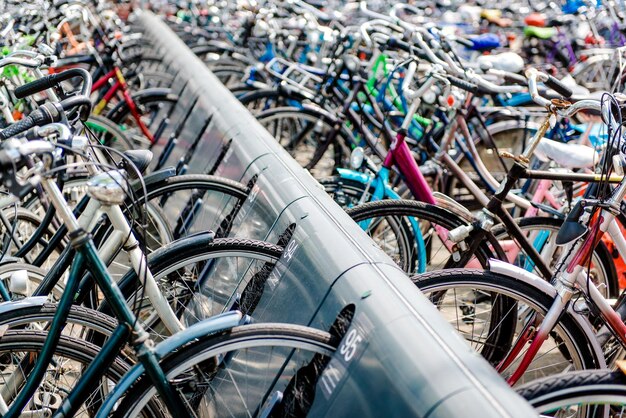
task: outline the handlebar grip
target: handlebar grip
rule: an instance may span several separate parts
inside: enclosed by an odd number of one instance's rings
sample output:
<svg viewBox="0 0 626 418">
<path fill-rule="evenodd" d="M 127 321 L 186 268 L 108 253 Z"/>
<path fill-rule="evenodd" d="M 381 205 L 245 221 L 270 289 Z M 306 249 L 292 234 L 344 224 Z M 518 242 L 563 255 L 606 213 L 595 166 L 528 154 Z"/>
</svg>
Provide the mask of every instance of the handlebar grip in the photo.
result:
<svg viewBox="0 0 626 418">
<path fill-rule="evenodd" d="M 78 77 L 82 79 L 81 95 L 90 95 L 92 84 L 91 76 L 84 68 L 72 68 L 62 72 L 45 76 L 39 79 L 19 87 L 15 89 L 14 94 L 16 98 L 20 99 L 25 97 L 53 87 L 55 85 L 71 78 Z"/>
<path fill-rule="evenodd" d="M 24 132 L 36 126 L 41 126 L 50 123 L 56 122 L 60 120 L 61 114 L 55 105 L 51 103 L 47 103 L 29 114 L 29 115 L 20 121 L 15 123 L 0 131 L 0 140 L 4 140 Z"/>
<path fill-rule="evenodd" d="M 31 82 L 18 87 L 14 90 L 14 94 L 17 99 L 22 99 L 26 97 L 50 88 L 54 87 L 57 83 L 57 74 L 51 74 Z"/>
<path fill-rule="evenodd" d="M 573 93 L 569 87 L 565 85 L 559 80 L 552 76 L 548 75 L 548 79 L 543 83 L 548 87 L 552 89 L 565 98 L 570 98 Z"/>
<path fill-rule="evenodd" d="M 453 76 L 446 76 L 452 85 L 466 91 L 479 95 L 484 93 L 484 90 L 479 87 L 479 86 Z"/>
<path fill-rule="evenodd" d="M 8 127 L 0 131 L 0 139 L 4 140 L 19 134 L 32 128 L 32 127 L 36 126 L 36 122 L 32 116 L 28 116 L 18 122 L 12 124 Z"/>
<path fill-rule="evenodd" d="M 391 48 L 397 48 L 406 52 L 411 52 L 411 46 L 410 44 L 395 37 L 390 37 L 388 41 L 388 46 Z"/>
<path fill-rule="evenodd" d="M 505 81 L 523 86 L 523 87 L 527 87 L 528 85 L 528 80 L 523 75 L 517 74 L 516 73 L 504 72 L 503 77 Z"/>
<path fill-rule="evenodd" d="M 420 58 L 425 59 L 429 59 L 423 52 L 413 45 L 408 42 L 401 40 L 396 37 L 390 37 L 387 43 L 387 47 L 394 49 L 398 49 L 409 53 L 415 55 Z"/>
</svg>

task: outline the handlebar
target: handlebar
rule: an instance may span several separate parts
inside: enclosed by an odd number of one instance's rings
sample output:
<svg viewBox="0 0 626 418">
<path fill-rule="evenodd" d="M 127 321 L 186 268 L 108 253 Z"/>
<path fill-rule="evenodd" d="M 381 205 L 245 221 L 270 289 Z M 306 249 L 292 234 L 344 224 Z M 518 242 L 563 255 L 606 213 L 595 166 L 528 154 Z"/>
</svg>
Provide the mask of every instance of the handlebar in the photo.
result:
<svg viewBox="0 0 626 418">
<path fill-rule="evenodd" d="M 75 68 L 60 73 L 47 76 L 16 89 L 15 95 L 21 98 L 49 88 L 57 84 L 62 81 L 75 77 L 80 77 L 83 81 L 83 83 L 80 94 L 65 99 L 60 102 L 48 102 L 32 112 L 26 117 L 20 121 L 11 125 L 0 132 L 0 141 L 17 135 L 34 127 L 61 121 L 65 117 L 65 112 L 77 108 L 81 109 L 79 115 L 82 120 L 86 120 L 91 110 L 91 102 L 89 97 L 89 93 L 91 89 L 91 77 L 87 71 L 83 69 Z"/>
<path fill-rule="evenodd" d="M 543 107 L 551 107 L 552 102 L 541 96 L 538 89 L 537 81 L 542 81 L 549 87 L 553 89 L 567 98 L 571 97 L 572 93 L 571 89 L 570 89 L 561 82 L 553 77 L 539 71 L 534 68 L 528 68 L 525 73 L 528 80 L 529 93 L 534 102 Z"/>
<path fill-rule="evenodd" d="M 66 80 L 77 77 L 82 79 L 81 95 L 86 96 L 90 95 L 92 84 L 90 74 L 85 69 L 79 68 L 72 68 L 64 71 L 60 73 L 52 74 L 41 78 L 16 88 L 14 94 L 16 98 L 21 99 L 31 95 L 51 88 Z"/>
</svg>

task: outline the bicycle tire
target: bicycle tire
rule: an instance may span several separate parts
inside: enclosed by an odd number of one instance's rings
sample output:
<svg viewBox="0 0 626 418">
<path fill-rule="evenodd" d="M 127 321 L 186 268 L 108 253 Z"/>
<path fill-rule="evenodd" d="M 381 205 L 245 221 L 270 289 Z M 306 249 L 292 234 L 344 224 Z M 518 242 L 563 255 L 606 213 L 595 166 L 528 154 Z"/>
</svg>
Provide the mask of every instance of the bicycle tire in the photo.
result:
<svg viewBox="0 0 626 418">
<path fill-rule="evenodd" d="M 163 111 L 163 107 L 170 107 L 176 104 L 178 100 L 178 96 L 166 88 L 150 88 L 134 93 L 131 97 L 138 109 L 143 122 L 153 135 L 154 134 L 162 118 L 166 116 L 167 111 Z M 123 128 L 134 145 L 140 148 L 146 148 L 151 145 L 149 141 L 138 128 L 126 101 L 121 101 L 107 113 L 106 117 Z"/>
<path fill-rule="evenodd" d="M 443 208 L 418 201 L 388 199 L 370 202 L 347 209 L 346 212 L 356 223 L 371 222 L 367 227 L 369 233 L 372 224 L 377 227 L 388 225 L 394 232 L 398 238 L 398 257 L 390 255 L 405 272 L 412 274 L 416 272 L 415 267 L 419 264 L 417 258 L 419 254 L 418 247 L 410 218 L 425 222 L 420 224 L 420 230 L 425 228 L 421 236 L 434 238 L 425 243 L 428 251 L 429 265 L 428 271 L 441 268 L 463 267 L 450 258 L 442 261 L 436 266 L 430 265 L 432 259 L 445 257 L 445 251 L 455 247 L 462 254 L 460 247 L 449 244 L 441 243 L 441 235 L 432 229 L 433 224 L 448 231 L 463 225 L 468 225 L 467 221 L 454 213 Z M 497 240 L 487 234 L 485 238 L 478 246 L 474 257 L 479 263 L 478 267 L 486 267 L 490 258 L 498 257 L 500 252 Z M 383 219 L 376 223 L 372 220 Z M 376 243 L 376 237 L 372 237 Z"/>
<path fill-rule="evenodd" d="M 96 135 L 100 143 L 103 145 L 109 146 L 120 151 L 130 150 L 134 149 L 133 145 L 131 141 L 120 127 L 104 116 L 94 114 L 89 116 L 89 118 L 84 124 L 91 129 L 94 134 L 102 134 L 100 135 Z"/>
<path fill-rule="evenodd" d="M 228 358 L 218 367 L 215 375 L 205 381 L 215 379 L 220 380 L 220 387 L 213 389 L 212 393 L 215 403 L 220 396 L 227 398 L 227 389 L 236 390 L 227 387 L 227 383 L 237 385 L 233 376 L 228 383 L 221 376 L 228 376 L 231 367 L 236 371 L 239 367 L 245 367 L 247 359 L 243 359 L 243 350 L 255 350 L 254 357 L 259 360 L 265 353 L 262 349 L 275 346 L 282 346 L 284 353 L 272 363 L 279 376 L 272 376 L 263 385 L 258 383 L 246 393 L 249 398 L 253 389 L 256 399 L 252 407 L 244 406 L 252 411 L 259 411 L 265 400 L 265 395 L 275 390 L 295 388 L 299 383 L 297 373 L 307 366 L 303 364 L 295 372 L 293 363 L 308 361 L 309 356 L 313 357 L 308 364 L 314 364 L 313 368 L 319 378 L 321 366 L 316 366 L 332 356 L 336 348 L 336 341 L 329 333 L 297 325 L 279 324 L 253 324 L 233 328 L 227 331 L 205 337 L 176 352 L 162 360 L 161 364 L 169 379 L 176 380 L 177 375 L 184 376 L 188 369 L 200 370 L 208 368 L 207 363 L 215 365 L 215 357 Z M 149 378 L 143 376 L 132 386 L 113 416 L 116 418 L 136 416 L 145 403 L 150 401 L 155 391 Z M 288 403 L 287 407 L 291 413 L 284 416 L 303 416 L 311 401 L 302 393 L 293 396 L 294 403 Z M 239 416 L 233 399 L 228 404 L 212 406 L 205 403 L 201 405 L 219 414 L 224 413 Z M 252 363 L 245 378 L 252 382 L 255 377 Z M 315 382 L 307 382 L 303 379 L 301 384 L 315 387 Z M 287 383 L 295 376 L 295 384 L 287 388 Z M 186 393 L 185 398 L 189 401 L 195 398 Z M 305 350 L 307 355 L 301 357 L 299 352 Z M 269 363 L 264 367 L 271 368 Z"/>
<path fill-rule="evenodd" d="M 334 129 L 334 122 L 323 112 L 310 108 L 283 107 L 269 109 L 256 115 L 256 119 L 261 123 L 299 164 L 311 172 L 314 177 L 323 177 L 332 174 L 335 168 L 348 166 L 351 149 L 350 137 L 344 130 L 343 126 L 339 127 L 335 138 L 331 140 L 327 139 L 327 134 Z M 284 132 L 288 136 L 283 137 Z M 289 133 L 294 133 L 290 137 Z"/>
<path fill-rule="evenodd" d="M 149 218 L 149 227 L 153 230 L 158 229 L 161 222 L 167 222 L 167 237 L 156 236 L 152 238 L 157 246 L 164 245 L 175 239 L 194 233 L 213 229 L 218 237 L 224 237 L 228 235 L 231 229 L 237 209 L 247 198 L 249 191 L 247 186 L 232 180 L 220 177 L 200 174 L 190 174 L 173 176 L 146 184 L 147 195 L 144 195 L 141 185 L 137 183 L 134 187 L 136 200 L 129 199 L 125 206 L 125 213 L 129 216 L 135 216 L 137 211 L 143 211 L 146 196 L 150 204 L 157 201 L 158 208 L 153 208 L 162 211 L 157 219 Z M 85 185 L 88 178 L 71 180 L 65 183 L 63 192 L 70 194 L 75 189 L 80 193 L 84 193 Z M 107 238 L 112 230 L 109 224 L 96 237 L 100 243 Z M 195 210 L 185 218 L 186 223 L 179 224 L 182 214 L 190 211 L 190 207 Z M 33 195 L 34 199 L 28 206 L 34 206 L 38 197 Z M 194 206 L 200 199 L 202 203 L 201 207 Z M 178 233 L 169 235 L 170 229 Z M 145 243 L 151 248 L 150 243 Z"/>
<path fill-rule="evenodd" d="M 249 195 L 249 187 L 233 180 L 217 176 L 200 174 L 188 174 L 169 177 L 149 185 L 146 197 L 150 202 L 159 200 L 159 207 L 170 221 L 178 221 L 174 228 L 174 239 L 182 237 L 200 231 L 212 230 L 216 232 L 216 237 L 226 237 L 230 231 L 234 220 L 233 216 Z M 174 209 L 167 203 L 173 203 L 179 209 L 178 203 L 185 202 L 185 206 L 181 209 L 183 213 L 190 211 L 189 205 L 193 205 L 192 199 L 199 199 L 198 195 L 203 198 L 202 209 L 195 208 L 194 217 L 197 218 L 208 213 L 216 215 L 216 219 L 204 218 L 205 221 L 200 223 L 196 220 L 192 229 L 180 225 L 181 214 L 173 213 Z M 138 204 L 142 202 L 143 194 L 137 190 Z M 227 212 L 218 218 L 217 210 Z M 172 194 L 183 191 L 183 196 Z M 187 198 L 186 202 L 183 198 Z"/>
<path fill-rule="evenodd" d="M 515 334 L 528 326 L 536 326 L 541 320 L 553 303 L 553 299 L 537 288 L 514 278 L 489 271 L 462 269 L 451 269 L 427 273 L 412 277 L 413 282 L 429 298 L 457 329 L 461 335 L 470 333 L 466 340 L 473 342 L 476 349 L 480 343 L 474 334 L 480 326 L 476 327 L 475 321 L 482 321 L 486 324 L 479 336 L 486 335 L 485 343 L 478 351 L 496 368 L 513 347 L 516 340 Z M 526 372 L 517 383 L 522 384 L 546 375 L 559 373 L 572 367 L 576 369 L 595 369 L 601 362 L 596 356 L 587 335 L 574 318 L 569 310 L 561 315 L 554 331 L 550 335 L 543 347 L 545 351 L 538 353 Z M 506 377 L 511 375 L 525 350 L 521 349 L 507 368 L 499 372 Z M 490 303 L 494 309 L 494 315 L 487 319 L 483 320 Z M 441 311 L 451 297 L 455 305 L 447 311 Z M 551 356 L 557 356 L 555 364 L 549 362 Z M 459 294 L 460 305 L 455 304 Z M 469 296 L 464 302 L 463 295 Z M 541 364 L 542 360 L 548 364 Z"/>
<path fill-rule="evenodd" d="M 156 251 L 148 257 L 148 265 L 157 283 L 161 285 L 162 292 L 184 323 L 188 325 L 221 313 L 236 301 L 237 293 L 241 294 L 238 303 L 240 311 L 251 315 L 264 291 L 264 286 L 254 287 L 258 283 L 263 284 L 282 255 L 283 248 L 267 242 L 236 238 L 213 239 L 207 235 L 190 240 L 180 240 Z M 135 270 L 130 270 L 120 280 L 118 285 L 124 296 L 131 306 L 138 306 L 143 324 L 156 336 L 170 335 L 156 315 L 150 304 L 142 295 Z M 103 301 L 97 310 L 107 315 L 112 315 L 108 301 Z M 207 271 L 205 263 L 211 263 Z"/>
<path fill-rule="evenodd" d="M 575 407 L 571 414 L 566 415 L 571 417 L 576 416 L 598 417 L 603 416 L 620 416 L 620 414 L 605 414 L 615 406 L 619 406 L 618 410 L 624 413 L 626 402 L 626 375 L 620 370 L 586 370 L 566 373 L 559 375 L 546 377 L 519 387 L 515 389 L 518 394 L 524 398 L 544 417 L 556 412 L 560 412 L 569 407 Z M 581 411 L 580 406 L 589 405 Z"/>
<path fill-rule="evenodd" d="M 256 114 L 269 109 L 274 108 L 292 106 L 288 101 L 293 100 L 303 102 L 307 100 L 305 96 L 295 91 L 283 91 L 279 89 L 270 89 L 259 89 L 251 91 L 240 96 L 239 100 L 251 113 Z"/>
<path fill-rule="evenodd" d="M 506 151 L 514 155 L 520 155 L 523 147 L 529 137 L 536 128 L 533 124 L 515 120 L 503 120 L 487 127 L 499 152 Z M 498 182 L 503 180 L 512 164 L 502 159 L 492 148 L 487 146 L 484 140 L 479 135 L 472 138 L 480 157 L 494 179 Z M 444 193 L 459 202 L 470 210 L 477 210 L 481 208 L 478 201 L 455 175 L 448 175 L 444 180 Z M 468 160 L 463 152 L 457 152 L 456 162 L 477 186 L 484 190 L 489 190 L 489 188 L 497 187 L 497 184 L 486 185 L 481 179 L 480 175 Z"/>
<path fill-rule="evenodd" d="M 69 373 L 68 380 L 75 381 L 79 373 L 87 367 L 98 353 L 100 348 L 83 340 L 79 340 L 63 335 L 55 349 L 55 365 L 63 364 L 65 369 L 54 366 L 58 370 L 54 373 L 47 373 L 44 379 L 51 379 L 59 376 L 64 373 Z M 17 353 L 36 356 L 41 351 L 47 337 L 47 332 L 21 330 L 7 330 L 0 340 L 0 357 L 4 360 L 2 364 L 4 370 L 10 365 L 9 361 L 20 361 Z M 65 386 L 60 388 L 53 385 L 49 384 L 42 384 L 31 400 L 41 407 L 45 406 L 54 410 L 59 407 L 63 397 L 59 393 L 65 394 L 72 389 L 71 383 L 65 381 Z M 110 385 L 120 380 L 129 369 L 129 365 L 116 357 L 109 367 L 102 371 L 103 378 L 107 379 L 105 388 L 108 392 Z M 94 391 L 88 399 L 93 402 L 93 406 L 85 406 L 83 413 L 93 414 L 98 408 L 104 396 L 102 392 L 94 397 Z M 16 394 L 7 393 L 10 385 L 4 385 L 2 395 L 10 406 L 10 398 Z M 59 361 L 58 357 L 62 357 L 78 364 L 73 365 L 63 361 Z M 25 372 L 16 377 L 14 368 L 13 379 L 24 379 Z M 37 396 L 41 390 L 46 396 Z M 47 388 L 51 392 L 44 392 Z M 51 393 L 53 388 L 57 392 Z M 54 401 L 54 406 L 49 404 Z"/>
</svg>

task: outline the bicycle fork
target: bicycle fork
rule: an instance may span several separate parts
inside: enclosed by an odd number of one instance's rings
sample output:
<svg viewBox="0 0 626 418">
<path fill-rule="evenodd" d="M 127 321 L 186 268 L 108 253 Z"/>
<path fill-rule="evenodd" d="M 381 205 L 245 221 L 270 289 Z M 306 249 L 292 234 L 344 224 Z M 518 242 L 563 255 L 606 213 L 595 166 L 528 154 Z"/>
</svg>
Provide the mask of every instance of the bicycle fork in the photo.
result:
<svg viewBox="0 0 626 418">
<path fill-rule="evenodd" d="M 622 343 L 626 344 L 626 326 L 618 313 L 615 312 L 593 283 L 589 283 L 589 279 L 584 270 L 590 261 L 593 251 L 604 233 L 608 231 L 615 218 L 612 208 L 622 201 L 626 193 L 626 182 L 622 181 L 607 203 L 608 210 L 600 209 L 597 218 L 593 218 L 592 225 L 583 239 L 578 241 L 574 246 L 571 258 L 567 258 L 569 253 L 566 246 L 564 259 L 560 260 L 567 262 L 567 267 L 556 276 L 556 296 L 553 303 L 535 333 L 527 333 L 526 338 L 519 338 L 514 347 L 500 364 L 498 371 L 502 372 L 506 366 L 510 365 L 523 346 L 530 341 L 530 345 L 517 368 L 507 380 L 510 385 L 514 385 L 526 371 L 553 329 L 557 324 L 562 314 L 566 309 L 573 296 L 577 291 L 576 284 L 579 288 L 588 289 L 588 295 L 610 327 L 616 332 Z"/>
</svg>

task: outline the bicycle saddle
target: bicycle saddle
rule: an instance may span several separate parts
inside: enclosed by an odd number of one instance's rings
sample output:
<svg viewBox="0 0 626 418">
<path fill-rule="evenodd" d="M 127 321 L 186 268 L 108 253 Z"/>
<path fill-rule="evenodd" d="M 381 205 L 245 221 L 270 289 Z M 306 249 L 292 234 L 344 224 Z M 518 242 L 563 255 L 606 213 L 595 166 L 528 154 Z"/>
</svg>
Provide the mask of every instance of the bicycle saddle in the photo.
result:
<svg viewBox="0 0 626 418">
<path fill-rule="evenodd" d="M 553 160 L 561 166 L 569 169 L 592 168 L 599 160 L 599 156 L 595 149 L 585 145 L 559 142 L 545 138 L 544 137 L 536 148 L 535 155 L 542 161 L 546 161 Z"/>
<path fill-rule="evenodd" d="M 476 60 L 481 68 L 491 68 L 513 73 L 520 73 L 524 68 L 524 59 L 519 55 L 513 52 L 503 52 L 498 54 L 484 55 L 481 56 Z"/>
<path fill-rule="evenodd" d="M 470 37 L 467 39 L 472 43 L 471 50 L 482 51 L 487 51 L 495 49 L 500 47 L 501 45 L 500 39 L 497 35 L 489 33 L 479 35 Z"/>
<path fill-rule="evenodd" d="M 536 27 L 545 27 L 546 25 L 546 20 L 545 16 L 539 13 L 532 13 L 530 14 L 524 18 L 524 22 L 527 26 Z"/>
<path fill-rule="evenodd" d="M 552 38 L 556 33 L 556 29 L 552 27 L 546 27 L 528 26 L 524 28 L 524 35 L 528 37 L 532 37 L 545 40 Z"/>
<path fill-rule="evenodd" d="M 511 19 L 502 17 L 502 11 L 498 9 L 483 9 L 481 12 L 481 17 L 486 20 L 490 23 L 494 24 L 500 27 L 510 27 L 513 23 Z"/>
<path fill-rule="evenodd" d="M 148 167 L 153 158 L 153 153 L 148 150 L 128 150 L 123 152 L 124 156 L 134 164 L 137 168 L 142 175 Z M 128 164 L 126 158 L 119 163 L 120 168 L 124 168 L 129 174 L 131 178 L 135 178 L 137 174 L 134 169 L 128 167 Z"/>
</svg>

